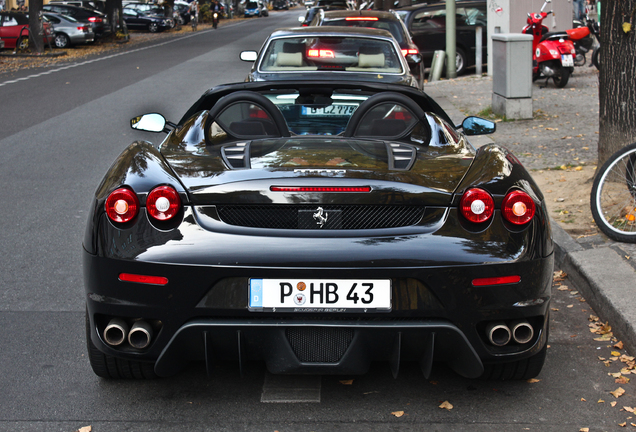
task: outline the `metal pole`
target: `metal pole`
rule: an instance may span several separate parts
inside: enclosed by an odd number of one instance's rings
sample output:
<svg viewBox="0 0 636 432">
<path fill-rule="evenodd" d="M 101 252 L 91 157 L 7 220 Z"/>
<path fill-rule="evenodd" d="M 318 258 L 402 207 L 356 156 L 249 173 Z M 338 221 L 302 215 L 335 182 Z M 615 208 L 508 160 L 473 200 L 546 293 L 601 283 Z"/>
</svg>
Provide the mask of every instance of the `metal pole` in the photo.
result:
<svg viewBox="0 0 636 432">
<path fill-rule="evenodd" d="M 455 0 L 448 0 L 446 3 L 446 47 L 447 69 L 446 74 L 447 78 L 454 78 L 457 76 L 456 71 L 456 4 Z"/>
<path fill-rule="evenodd" d="M 478 76 L 482 76 L 482 62 L 483 64 L 482 55 L 482 33 L 483 29 L 481 26 L 477 26 L 476 29 L 476 73 Z"/>
</svg>

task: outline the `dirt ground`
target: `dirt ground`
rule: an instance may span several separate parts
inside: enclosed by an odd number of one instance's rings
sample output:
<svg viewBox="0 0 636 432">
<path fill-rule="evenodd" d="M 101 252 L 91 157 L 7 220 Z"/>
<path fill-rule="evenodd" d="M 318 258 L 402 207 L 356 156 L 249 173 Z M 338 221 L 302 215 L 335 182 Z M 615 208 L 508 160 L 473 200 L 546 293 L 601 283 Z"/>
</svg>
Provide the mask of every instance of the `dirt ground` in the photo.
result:
<svg viewBox="0 0 636 432">
<path fill-rule="evenodd" d="M 595 165 L 584 165 L 586 166 L 567 167 L 545 170 L 535 170 L 530 172 L 544 194 L 550 217 L 575 239 L 582 237 L 594 235 L 599 232 L 592 218 L 590 207 L 590 193 L 596 169 Z"/>
</svg>

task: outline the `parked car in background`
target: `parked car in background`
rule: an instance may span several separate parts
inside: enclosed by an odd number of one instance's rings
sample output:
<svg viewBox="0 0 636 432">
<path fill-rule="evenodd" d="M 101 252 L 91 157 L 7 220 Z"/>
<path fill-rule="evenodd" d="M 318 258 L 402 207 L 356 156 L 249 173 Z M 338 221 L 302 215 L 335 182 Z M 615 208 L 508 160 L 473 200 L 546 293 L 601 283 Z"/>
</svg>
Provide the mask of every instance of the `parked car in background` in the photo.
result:
<svg viewBox="0 0 636 432">
<path fill-rule="evenodd" d="M 89 22 L 82 23 L 69 16 L 59 14 L 50 12 L 45 12 L 41 15 L 53 26 L 53 30 L 55 34 L 55 46 L 58 48 L 67 48 L 73 45 L 92 43 L 95 39 L 95 35 Z"/>
<path fill-rule="evenodd" d="M 397 42 L 387 30 L 366 28 L 331 27 L 307 27 L 280 29 L 272 33 L 264 43 L 260 52 L 252 51 L 243 51 L 240 56 L 241 60 L 255 62 L 250 72 L 245 81 L 272 81 L 305 79 L 309 81 L 334 79 L 394 83 L 420 88 L 419 83 L 412 74 Z"/>
<path fill-rule="evenodd" d="M 414 42 L 418 47 L 423 57 L 425 65 L 430 67 L 435 50 L 446 50 L 446 6 L 444 2 L 436 4 L 420 4 L 397 9 L 396 12 L 406 24 Z M 464 73 L 468 67 L 475 65 L 476 38 L 476 26 L 483 26 L 482 37 L 482 62 L 487 58 L 487 4 L 485 0 L 473 0 L 463 1 L 456 1 L 456 68 L 458 74 Z"/>
<path fill-rule="evenodd" d="M 245 18 L 252 17 L 261 17 L 262 15 L 262 8 L 259 1 L 249 1 L 245 3 L 244 16 Z"/>
<path fill-rule="evenodd" d="M 111 32 L 111 30 L 108 17 L 103 13 L 93 9 L 77 6 L 54 3 L 50 3 L 43 6 L 43 11 L 53 12 L 69 16 L 81 22 L 88 22 L 90 23 L 97 38 L 103 37 Z"/>
<path fill-rule="evenodd" d="M 174 8 L 177 12 L 178 13 L 181 20 L 181 24 L 187 24 L 190 22 L 191 16 L 189 12 L 190 4 L 186 2 L 179 1 L 175 1 L 174 4 Z"/>
<path fill-rule="evenodd" d="M 268 17 L 269 15 L 268 3 L 260 0 L 258 0 L 261 10 L 261 16 Z"/>
<path fill-rule="evenodd" d="M 400 46 L 402 53 L 406 59 L 412 74 L 416 77 L 422 89 L 424 84 L 424 68 L 421 56 L 417 47 L 412 40 L 406 27 L 398 15 L 393 12 L 381 11 L 358 11 L 354 10 L 340 11 L 326 11 L 320 10 L 311 22 L 309 26 L 330 26 L 368 28 L 384 29 L 390 32 L 396 40 Z"/>
<path fill-rule="evenodd" d="M 317 14 L 322 10 L 323 11 L 348 10 L 349 9 L 346 3 L 340 2 L 329 4 L 325 4 L 322 6 L 315 6 L 308 8 L 304 16 L 298 17 L 298 21 L 301 23 L 301 26 L 309 26 L 312 21 Z"/>
<path fill-rule="evenodd" d="M 273 9 L 276 10 L 288 10 L 290 6 L 288 0 L 274 0 L 273 3 Z"/>
<path fill-rule="evenodd" d="M 4 44 L 4 48 L 24 50 L 28 49 L 29 45 L 29 19 L 28 14 L 17 12 L 0 12 L 0 39 Z M 43 39 L 45 46 L 49 44 L 52 46 L 54 42 L 54 34 L 52 25 L 46 21 L 42 23 L 44 32 Z"/>
<path fill-rule="evenodd" d="M 65 4 L 84 7 L 94 9 L 99 11 L 105 13 L 106 9 L 106 2 L 103 0 L 50 0 L 49 4 L 53 3 L 54 4 Z"/>
<path fill-rule="evenodd" d="M 145 30 L 154 33 L 166 30 L 173 27 L 173 20 L 162 15 L 155 14 L 151 11 L 147 12 L 136 10 L 132 8 L 125 7 L 123 10 L 123 18 L 128 28 L 132 30 Z"/>
</svg>

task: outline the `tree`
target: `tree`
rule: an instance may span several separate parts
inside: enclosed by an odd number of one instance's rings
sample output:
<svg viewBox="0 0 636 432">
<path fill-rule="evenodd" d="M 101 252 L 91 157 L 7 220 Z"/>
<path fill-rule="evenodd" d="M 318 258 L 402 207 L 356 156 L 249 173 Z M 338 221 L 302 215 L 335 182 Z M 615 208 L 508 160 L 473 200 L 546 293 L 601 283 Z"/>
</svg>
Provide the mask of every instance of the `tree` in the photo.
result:
<svg viewBox="0 0 636 432">
<path fill-rule="evenodd" d="M 636 141 L 636 0 L 603 0 L 601 10 L 601 37 L 599 87 L 599 102 L 600 106 L 599 123 L 598 162 L 599 166 L 613 153 L 623 147 Z"/>
<path fill-rule="evenodd" d="M 44 49 L 43 31 L 44 32 L 42 23 L 41 14 L 43 4 L 43 0 L 29 0 L 29 7 L 29 45 L 33 47 L 33 52 L 42 53 Z"/>
</svg>

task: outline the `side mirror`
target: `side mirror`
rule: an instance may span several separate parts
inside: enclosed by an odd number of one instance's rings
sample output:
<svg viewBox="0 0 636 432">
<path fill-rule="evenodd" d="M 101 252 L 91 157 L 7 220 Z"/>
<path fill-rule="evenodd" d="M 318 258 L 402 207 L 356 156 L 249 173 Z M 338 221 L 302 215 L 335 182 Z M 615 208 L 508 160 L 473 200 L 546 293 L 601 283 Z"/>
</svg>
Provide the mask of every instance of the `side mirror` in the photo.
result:
<svg viewBox="0 0 636 432">
<path fill-rule="evenodd" d="M 240 54 L 240 59 L 243 61 L 249 62 L 253 62 L 257 60 L 258 54 L 256 51 L 242 51 Z"/>
<path fill-rule="evenodd" d="M 456 128 L 462 128 L 465 134 L 470 136 L 475 135 L 482 135 L 494 133 L 496 130 L 496 123 L 482 118 L 478 117 L 471 116 L 464 119 L 461 125 Z"/>
<path fill-rule="evenodd" d="M 131 121 L 131 128 L 138 130 L 156 133 L 164 131 L 166 126 L 167 122 L 164 116 L 160 114 L 156 113 L 150 113 L 135 117 Z"/>
</svg>

